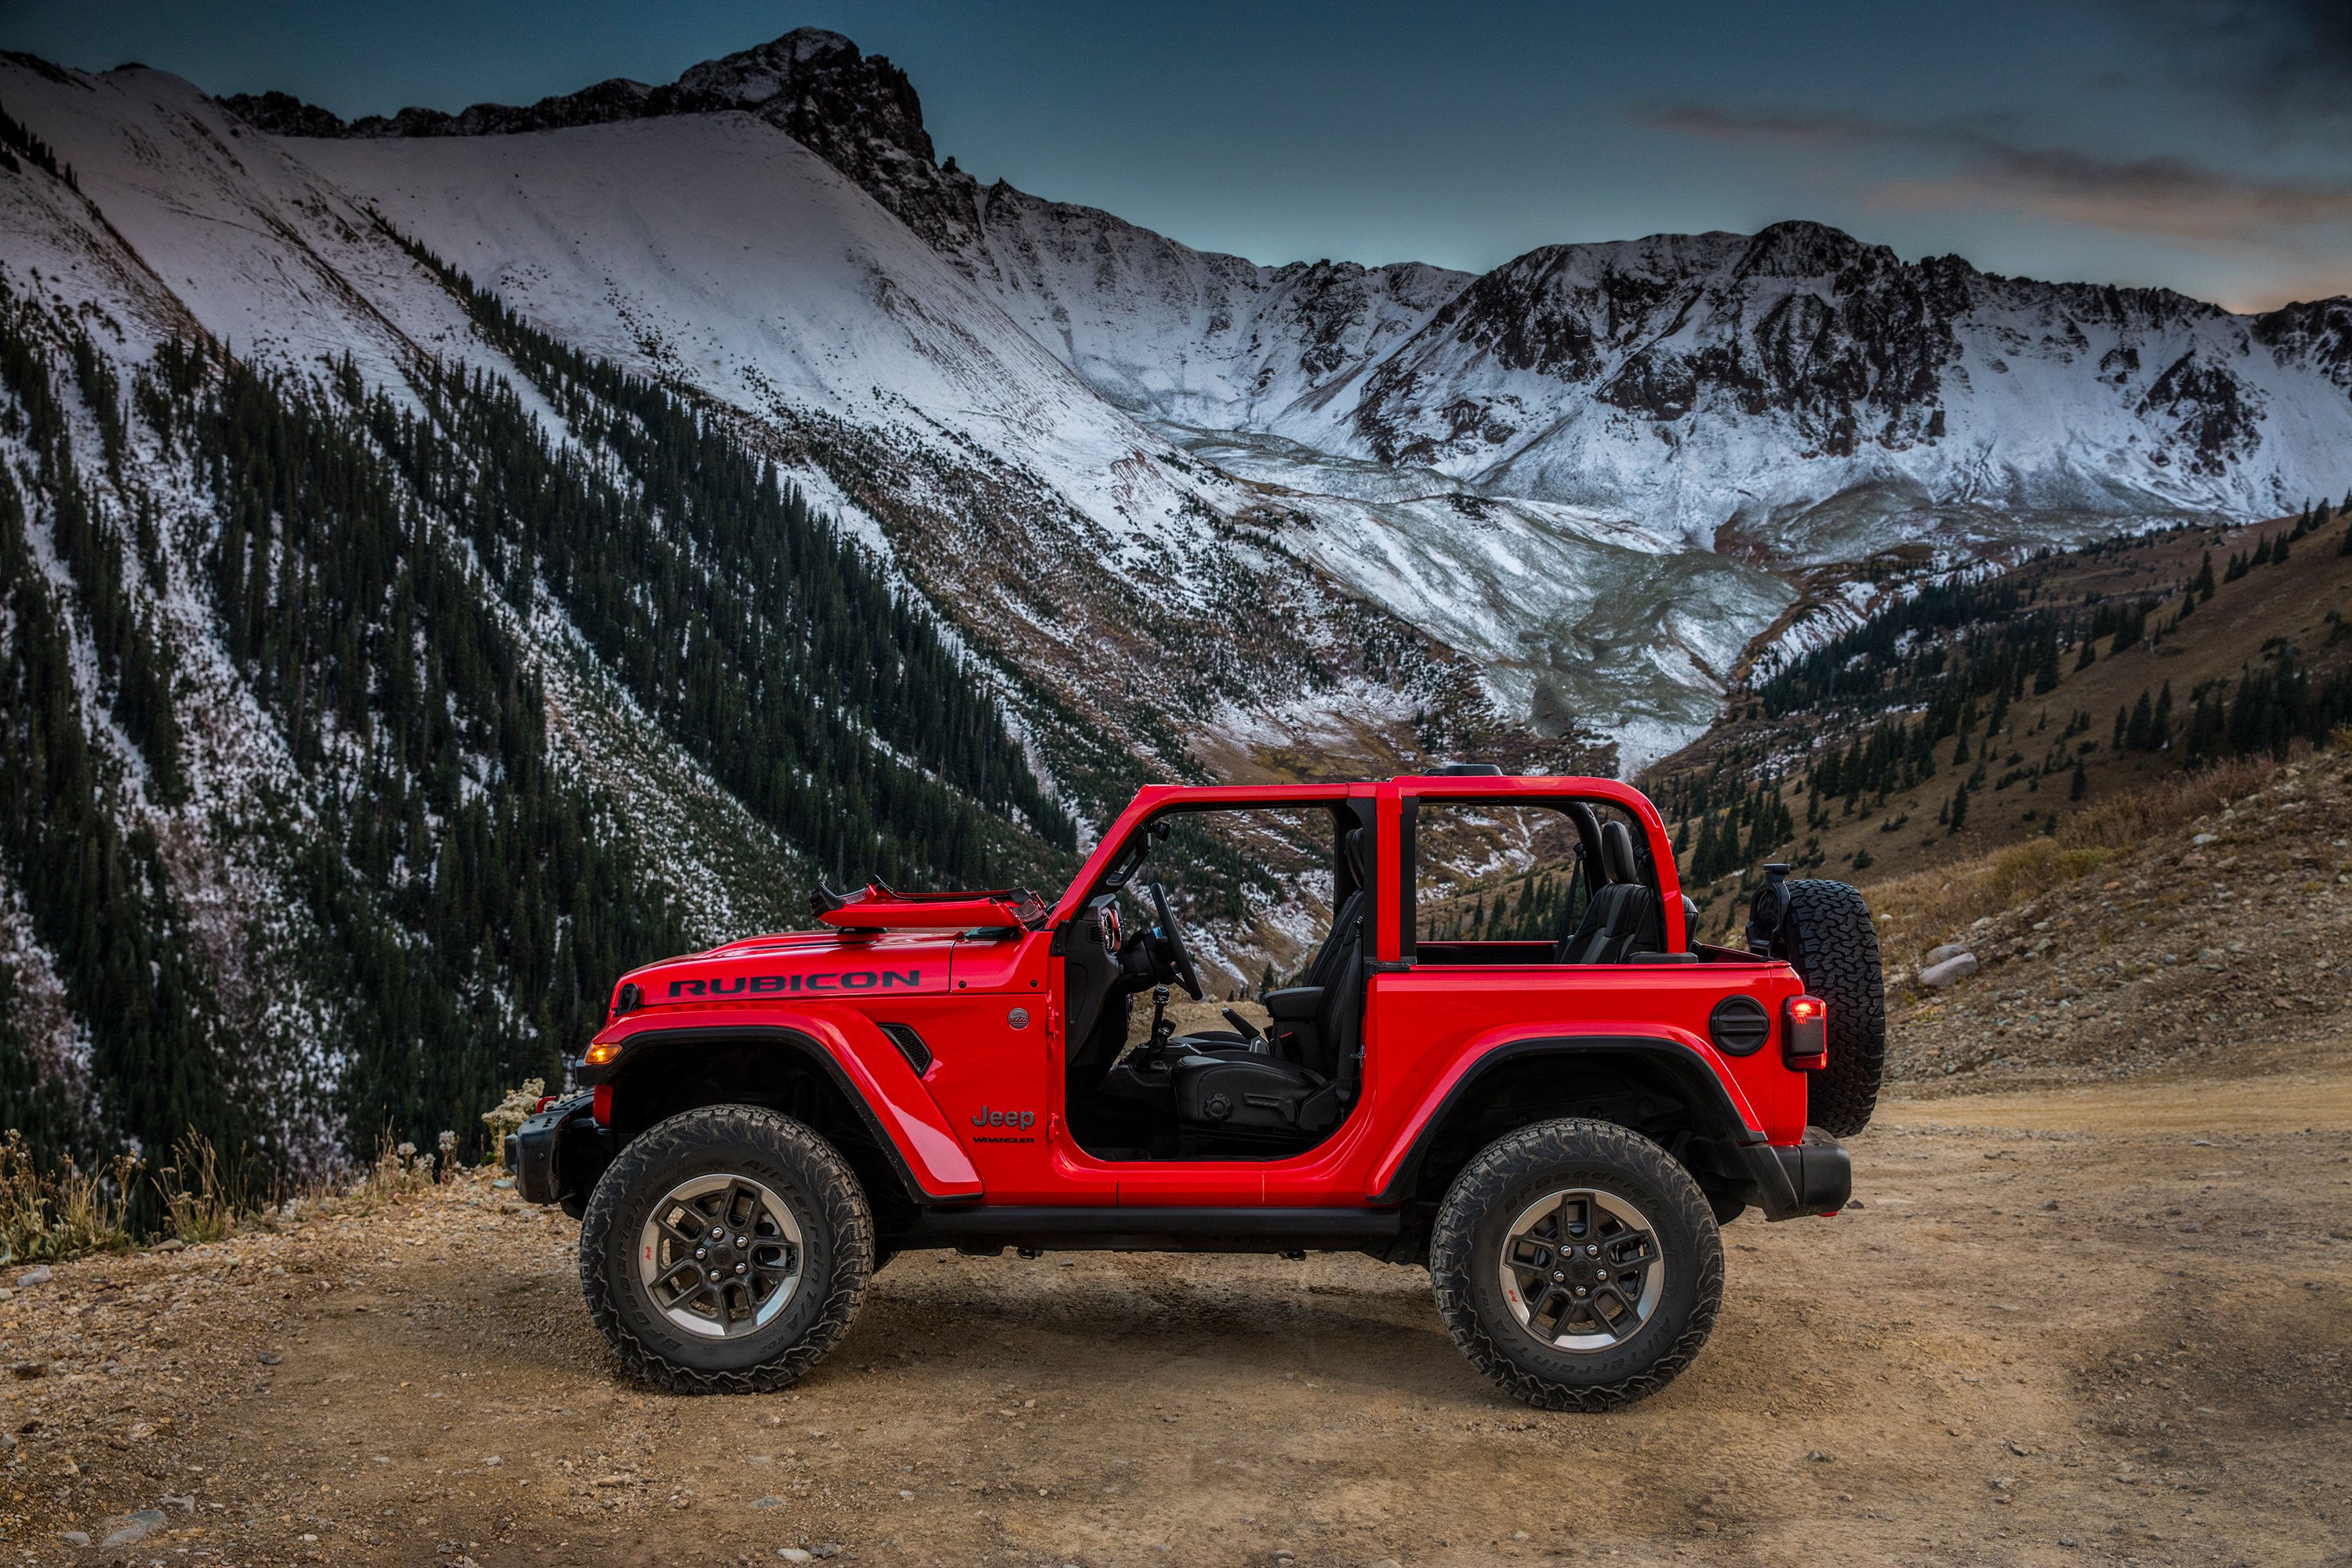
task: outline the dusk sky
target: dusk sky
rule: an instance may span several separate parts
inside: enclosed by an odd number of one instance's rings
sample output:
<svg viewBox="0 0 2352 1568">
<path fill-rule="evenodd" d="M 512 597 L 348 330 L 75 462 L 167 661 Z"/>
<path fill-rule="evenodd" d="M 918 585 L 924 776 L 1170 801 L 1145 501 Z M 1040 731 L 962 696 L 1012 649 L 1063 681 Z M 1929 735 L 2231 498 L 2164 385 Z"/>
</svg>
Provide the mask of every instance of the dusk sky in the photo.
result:
<svg viewBox="0 0 2352 1568">
<path fill-rule="evenodd" d="M 1980 0 L 1934 6 L 1870 4 L 1352 5 L 1016 4 L 967 6 L 857 0 L 775 5 L 688 0 L 655 5 L 429 0 L 396 6 L 11 1 L 0 15 L 0 44 L 95 70 L 131 59 L 180 73 L 213 93 L 284 89 L 347 115 L 527 100 L 615 76 L 666 82 L 688 65 L 808 25 L 835 28 L 910 73 L 938 150 L 974 174 L 1053 198 L 1095 205 L 1195 246 L 1271 262 L 1326 258 L 1486 268 L 1538 245 L 1819 219 L 1913 257 L 1955 251 L 1988 269 L 2044 278 L 2167 286 L 2242 309 L 2352 290 L 2352 5 L 2343 0 Z"/>
</svg>

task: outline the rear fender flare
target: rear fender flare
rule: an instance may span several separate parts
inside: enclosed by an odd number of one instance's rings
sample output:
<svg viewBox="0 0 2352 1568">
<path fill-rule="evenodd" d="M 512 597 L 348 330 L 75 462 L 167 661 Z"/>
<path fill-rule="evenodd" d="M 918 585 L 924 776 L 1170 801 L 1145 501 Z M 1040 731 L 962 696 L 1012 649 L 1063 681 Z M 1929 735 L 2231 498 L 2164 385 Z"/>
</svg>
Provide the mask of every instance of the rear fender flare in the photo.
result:
<svg viewBox="0 0 2352 1568">
<path fill-rule="evenodd" d="M 1444 1128 L 1449 1112 L 1469 1101 L 1482 1079 L 1506 1065 L 1540 1057 L 1639 1056 L 1657 1062 L 1686 1094 L 1694 1114 L 1702 1120 L 1708 1136 L 1737 1146 L 1768 1142 L 1750 1105 L 1718 1055 L 1712 1048 L 1671 1034 L 1545 1034 L 1494 1040 L 1465 1055 L 1454 1071 L 1431 1089 L 1374 1168 L 1370 1201 L 1377 1204 L 1402 1203 L 1411 1196 L 1426 1155 Z"/>
<path fill-rule="evenodd" d="M 599 1043 L 619 1043 L 620 1053 L 593 1075 L 593 1081 L 611 1082 L 656 1053 L 727 1042 L 753 1042 L 823 1070 L 888 1156 L 910 1197 L 920 1204 L 963 1201 L 981 1197 L 984 1185 L 949 1123 L 905 1058 L 871 1020 L 848 1009 L 779 1009 L 730 1008 L 698 1016 L 655 1016 L 614 1025 L 596 1036 Z"/>
</svg>

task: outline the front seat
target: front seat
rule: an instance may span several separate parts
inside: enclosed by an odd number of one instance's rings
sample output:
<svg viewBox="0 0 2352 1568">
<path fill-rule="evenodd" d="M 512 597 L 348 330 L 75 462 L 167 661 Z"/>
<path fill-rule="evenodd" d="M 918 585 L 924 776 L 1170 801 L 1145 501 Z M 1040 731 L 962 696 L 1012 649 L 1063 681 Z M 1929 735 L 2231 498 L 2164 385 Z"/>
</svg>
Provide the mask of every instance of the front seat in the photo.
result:
<svg viewBox="0 0 2352 1568">
<path fill-rule="evenodd" d="M 1191 1048 L 1171 1058 L 1171 1080 L 1180 1123 L 1193 1129 L 1249 1132 L 1320 1131 L 1335 1124 L 1356 1092 L 1363 984 L 1363 942 L 1370 921 L 1370 896 L 1360 829 L 1349 829 L 1341 836 L 1339 850 L 1354 887 L 1340 901 L 1329 933 L 1298 985 L 1272 993 L 1265 999 L 1274 1022 L 1272 1037 L 1253 1041 L 1237 1032 L 1196 1033 L 1172 1043 Z"/>
<path fill-rule="evenodd" d="M 1314 1023 L 1315 1002 L 1305 993 L 1327 987 L 1345 958 L 1351 930 L 1368 919 L 1370 909 L 1370 879 L 1363 851 L 1363 831 L 1349 827 L 1339 837 L 1339 852 L 1353 888 L 1341 900 L 1326 940 L 1297 985 L 1271 994 L 1265 1000 L 1276 1019 L 1272 1036 L 1252 1039 L 1237 1030 L 1195 1031 L 1171 1042 L 1205 1054 L 1265 1058 L 1280 1053 L 1284 1041 L 1297 1042 L 1307 1032 L 1288 1026 Z M 1314 1051 L 1311 1045 L 1304 1051 L 1294 1048 L 1286 1054 L 1302 1058 Z"/>
<path fill-rule="evenodd" d="M 1662 923 L 1656 893 L 1642 879 L 1630 830 L 1622 822 L 1612 820 L 1601 826 L 1601 863 L 1592 897 L 1578 927 L 1557 942 L 1551 959 L 1554 963 L 1612 963 L 1624 962 L 1632 952 L 1658 952 L 1663 947 Z"/>
<path fill-rule="evenodd" d="M 1279 1038 L 1295 1043 L 1298 1059 L 1216 1047 L 1171 1058 L 1170 1067 L 1178 1122 L 1188 1130 L 1249 1134 L 1316 1133 L 1336 1125 L 1355 1095 L 1360 1074 L 1360 1041 L 1363 987 L 1362 944 L 1366 920 L 1360 910 L 1337 924 L 1316 966 L 1328 976 L 1321 986 L 1291 988 L 1268 997 Z"/>
</svg>

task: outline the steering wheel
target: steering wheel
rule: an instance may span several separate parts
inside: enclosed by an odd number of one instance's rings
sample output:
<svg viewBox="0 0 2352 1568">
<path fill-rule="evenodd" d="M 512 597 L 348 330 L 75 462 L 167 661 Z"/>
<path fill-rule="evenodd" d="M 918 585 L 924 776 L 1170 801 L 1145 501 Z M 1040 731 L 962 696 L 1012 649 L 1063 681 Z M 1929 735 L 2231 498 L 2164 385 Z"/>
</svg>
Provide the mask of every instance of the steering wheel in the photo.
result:
<svg viewBox="0 0 2352 1568">
<path fill-rule="evenodd" d="M 1175 980 L 1194 1001 L 1202 1000 L 1203 991 L 1183 939 L 1181 930 L 1172 914 L 1163 886 L 1155 881 L 1148 887 L 1153 904 L 1160 946 Z"/>
</svg>

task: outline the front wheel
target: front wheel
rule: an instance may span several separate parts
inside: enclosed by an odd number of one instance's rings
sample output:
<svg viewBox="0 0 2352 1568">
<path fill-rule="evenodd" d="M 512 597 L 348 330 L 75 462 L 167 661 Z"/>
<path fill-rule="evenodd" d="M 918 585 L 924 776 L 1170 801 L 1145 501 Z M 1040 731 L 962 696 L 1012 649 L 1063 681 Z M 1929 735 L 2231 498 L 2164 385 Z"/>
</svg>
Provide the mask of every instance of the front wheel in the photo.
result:
<svg viewBox="0 0 2352 1568">
<path fill-rule="evenodd" d="M 825 1141 L 799 1121 L 760 1108 L 721 1104 L 672 1116 L 629 1143 L 603 1174 L 587 1204 L 581 1237 L 581 1282 L 592 1319 L 621 1360 L 646 1379 L 677 1393 L 765 1392 L 792 1384 L 839 1342 L 856 1312 L 874 1266 L 873 1226 L 866 1200 L 854 1173 Z"/>
<path fill-rule="evenodd" d="M 1708 1200 L 1685 1170 L 1657 1144 L 1630 1130 L 1601 1121 L 1566 1119 L 1528 1125 L 1497 1140 L 1475 1156 L 1456 1178 L 1439 1209 L 1432 1237 L 1430 1267 L 1440 1316 L 1464 1354 L 1503 1390 L 1541 1409 L 1598 1411 L 1627 1405 L 1664 1386 L 1696 1355 L 1710 1332 L 1720 1302 L 1725 1268 L 1720 1239 Z"/>
</svg>

